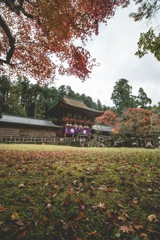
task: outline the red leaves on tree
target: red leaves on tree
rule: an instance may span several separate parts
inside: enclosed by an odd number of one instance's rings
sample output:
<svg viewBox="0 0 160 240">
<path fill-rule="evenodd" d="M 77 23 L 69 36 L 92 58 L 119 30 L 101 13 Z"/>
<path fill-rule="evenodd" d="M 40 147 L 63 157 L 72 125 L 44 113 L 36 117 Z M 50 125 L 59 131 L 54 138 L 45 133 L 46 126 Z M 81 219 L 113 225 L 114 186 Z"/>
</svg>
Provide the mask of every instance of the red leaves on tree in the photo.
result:
<svg viewBox="0 0 160 240">
<path fill-rule="evenodd" d="M 122 114 L 116 126 L 116 130 L 118 131 L 122 131 L 136 134 L 137 136 L 141 136 L 146 135 L 159 129 L 160 129 L 160 117 L 156 114 L 154 114 L 151 110 L 138 108 L 132 108 L 125 110 Z"/>
<path fill-rule="evenodd" d="M 1 73 L 8 73 L 13 76 L 13 74 L 32 77 L 40 81 L 54 80 L 57 71 L 61 74 L 74 75 L 84 81 L 89 75 L 94 64 L 94 60 L 90 56 L 89 52 L 83 48 L 73 44 L 76 39 L 80 39 L 83 44 L 93 33 L 98 34 L 98 27 L 101 22 L 106 23 L 114 14 L 116 7 L 121 4 L 121 1 L 103 0 L 79 0 L 74 1 L 68 0 L 53 0 L 45 1 L 41 0 L 29 1 L 16 1 L 14 2 L 9 0 L 4 2 L 1 8 L 3 17 L 0 22 L 1 46 L 1 54 L 0 59 Z"/>
<path fill-rule="evenodd" d="M 116 115 L 112 110 L 109 110 L 105 111 L 103 115 L 99 117 L 96 118 L 95 121 L 97 124 L 110 125 L 114 125 L 116 121 L 117 117 L 116 119 Z"/>
</svg>

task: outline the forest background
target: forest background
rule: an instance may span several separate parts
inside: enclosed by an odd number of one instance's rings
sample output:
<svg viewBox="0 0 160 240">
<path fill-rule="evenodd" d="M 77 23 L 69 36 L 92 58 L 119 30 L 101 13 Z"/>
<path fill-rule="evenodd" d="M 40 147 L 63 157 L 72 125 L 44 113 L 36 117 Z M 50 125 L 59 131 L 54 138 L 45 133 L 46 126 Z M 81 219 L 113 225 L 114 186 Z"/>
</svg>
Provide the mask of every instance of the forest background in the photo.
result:
<svg viewBox="0 0 160 240">
<path fill-rule="evenodd" d="M 28 117 L 39 118 L 44 118 L 47 110 L 55 105 L 60 99 L 64 97 L 68 97 L 83 101 L 85 105 L 93 109 L 101 111 L 111 110 L 118 116 L 120 116 L 124 110 L 131 108 L 136 108 L 147 109 L 151 110 L 156 114 L 160 114 L 160 101 L 156 105 L 152 105 L 152 99 L 150 99 L 142 88 L 139 89 L 137 96 L 132 95 L 132 86 L 129 85 L 129 81 L 125 79 L 121 79 L 116 82 L 112 93 L 110 97 L 113 102 L 113 106 L 112 107 L 102 104 L 98 98 L 97 102 L 93 101 L 92 96 L 87 96 L 73 91 L 71 87 L 69 86 L 62 85 L 58 88 L 46 85 L 42 85 L 38 83 L 34 84 L 27 78 L 19 78 L 13 81 L 8 77 L 4 75 L 0 75 L 0 112 L 8 114 Z"/>
</svg>

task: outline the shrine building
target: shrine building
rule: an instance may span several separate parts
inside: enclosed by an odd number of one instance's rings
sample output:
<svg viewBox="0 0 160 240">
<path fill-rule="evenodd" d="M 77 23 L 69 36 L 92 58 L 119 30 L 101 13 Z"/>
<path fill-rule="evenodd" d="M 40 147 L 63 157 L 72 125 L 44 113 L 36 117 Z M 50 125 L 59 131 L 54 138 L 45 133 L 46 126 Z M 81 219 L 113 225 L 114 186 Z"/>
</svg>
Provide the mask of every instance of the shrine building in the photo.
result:
<svg viewBox="0 0 160 240">
<path fill-rule="evenodd" d="M 60 134 L 62 127 L 54 124 L 51 121 L 26 117 L 19 116 L 15 116 L 4 114 L 2 114 L 2 118 L 0 118 L 0 142 L 4 142 L 27 143 L 53 143 L 57 141 L 57 138 Z"/>
<path fill-rule="evenodd" d="M 46 112 L 46 116 L 57 119 L 57 124 L 63 126 L 63 136 L 68 137 L 73 137 L 77 135 L 78 133 L 84 135 L 84 136 L 88 136 L 91 134 L 91 130 L 94 123 L 95 118 L 100 116 L 104 113 L 103 111 L 99 111 L 88 107 L 83 103 L 83 101 L 73 99 L 66 97 L 65 97 L 59 101 L 56 105 L 51 108 Z"/>
</svg>

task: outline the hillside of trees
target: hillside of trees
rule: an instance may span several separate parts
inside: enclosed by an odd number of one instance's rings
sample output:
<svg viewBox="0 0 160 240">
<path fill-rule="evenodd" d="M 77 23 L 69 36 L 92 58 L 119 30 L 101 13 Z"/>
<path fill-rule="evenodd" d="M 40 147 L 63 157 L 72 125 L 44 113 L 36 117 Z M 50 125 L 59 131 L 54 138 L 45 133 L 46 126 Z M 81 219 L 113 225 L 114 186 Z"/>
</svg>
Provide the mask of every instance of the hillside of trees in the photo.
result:
<svg viewBox="0 0 160 240">
<path fill-rule="evenodd" d="M 150 99 L 142 88 L 140 88 L 137 96 L 132 96 L 132 86 L 129 85 L 128 80 L 124 79 L 121 79 L 116 82 L 112 93 L 111 98 L 113 102 L 113 107 L 105 106 L 98 98 L 97 102 L 93 101 L 92 97 L 84 94 L 79 94 L 78 92 L 74 92 L 70 86 L 63 85 L 58 88 L 41 85 L 37 83 L 34 84 L 26 78 L 19 78 L 14 81 L 4 75 L 0 75 L 0 113 L 4 113 L 8 114 L 28 117 L 39 118 L 44 118 L 44 113 L 51 107 L 57 103 L 59 99 L 65 96 L 68 97 L 83 101 L 88 107 L 98 110 L 102 111 L 111 110 L 119 117 L 125 109 L 134 108 L 151 109 L 155 114 L 160 114 L 160 102 L 153 106 L 151 106 L 152 100 Z"/>
<path fill-rule="evenodd" d="M 44 118 L 44 113 L 51 107 L 57 103 L 59 99 L 65 97 L 63 96 L 74 98 L 83 101 L 88 107 L 99 110 L 104 110 L 102 111 L 108 110 L 106 106 L 101 104 L 100 100 L 94 102 L 91 97 L 84 94 L 75 93 L 70 86 L 63 85 L 58 88 L 53 87 L 43 86 L 37 83 L 35 84 L 31 83 L 27 78 L 20 78 L 15 81 L 12 81 L 7 77 L 1 74 L 0 79 L 0 112 L 3 113 L 14 115 L 37 118 Z"/>
</svg>

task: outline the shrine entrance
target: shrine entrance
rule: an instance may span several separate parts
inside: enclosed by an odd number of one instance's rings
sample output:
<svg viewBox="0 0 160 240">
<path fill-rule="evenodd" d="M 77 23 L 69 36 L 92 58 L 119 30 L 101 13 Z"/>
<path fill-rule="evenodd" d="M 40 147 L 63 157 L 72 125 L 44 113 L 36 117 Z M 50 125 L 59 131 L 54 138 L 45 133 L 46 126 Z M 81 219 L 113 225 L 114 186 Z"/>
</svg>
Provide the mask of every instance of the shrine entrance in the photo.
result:
<svg viewBox="0 0 160 240">
<path fill-rule="evenodd" d="M 76 137 L 81 135 L 87 139 L 91 134 L 91 130 L 94 123 L 95 118 L 102 115 L 104 112 L 89 108 L 81 101 L 65 97 L 65 98 L 61 99 L 58 103 L 46 112 L 46 115 L 50 117 L 57 118 L 58 120 L 58 124 L 63 126 L 63 137 L 69 137 L 74 139 L 72 140 L 76 139 Z"/>
</svg>

